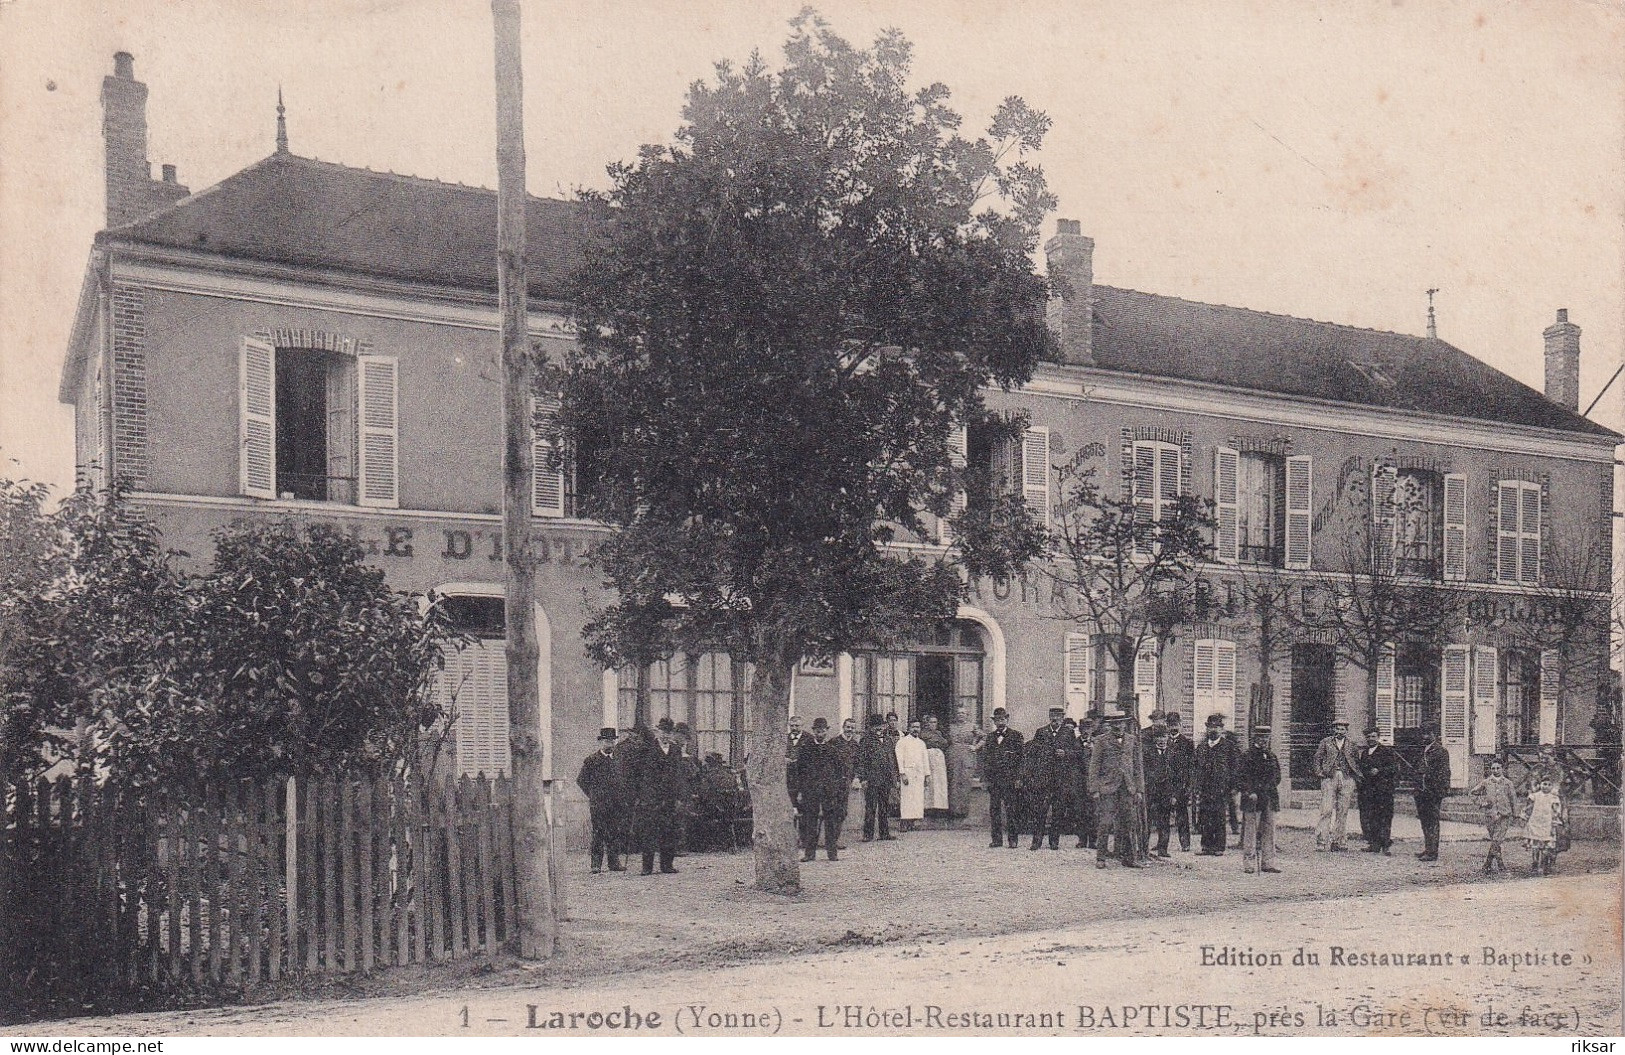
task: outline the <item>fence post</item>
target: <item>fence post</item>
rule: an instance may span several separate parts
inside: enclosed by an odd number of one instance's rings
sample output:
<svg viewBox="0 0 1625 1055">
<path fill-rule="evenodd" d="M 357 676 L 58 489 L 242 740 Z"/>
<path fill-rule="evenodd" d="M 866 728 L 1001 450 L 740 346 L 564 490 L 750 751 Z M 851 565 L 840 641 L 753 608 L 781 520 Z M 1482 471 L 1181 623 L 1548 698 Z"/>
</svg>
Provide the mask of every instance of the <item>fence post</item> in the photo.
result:
<svg viewBox="0 0 1625 1055">
<path fill-rule="evenodd" d="M 296 777 L 290 775 L 286 778 L 284 800 L 284 824 L 285 828 L 284 869 L 286 893 L 285 900 L 285 923 L 288 966 L 292 969 L 297 965 L 299 933 L 298 860 L 298 798 Z"/>
</svg>

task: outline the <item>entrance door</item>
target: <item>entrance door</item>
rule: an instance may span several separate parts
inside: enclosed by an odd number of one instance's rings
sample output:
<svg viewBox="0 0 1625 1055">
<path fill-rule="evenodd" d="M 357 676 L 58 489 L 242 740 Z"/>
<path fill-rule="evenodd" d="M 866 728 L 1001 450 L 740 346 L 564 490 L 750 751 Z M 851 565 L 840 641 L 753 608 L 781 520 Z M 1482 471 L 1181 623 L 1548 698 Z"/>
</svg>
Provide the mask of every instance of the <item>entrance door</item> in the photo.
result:
<svg viewBox="0 0 1625 1055">
<path fill-rule="evenodd" d="M 953 657 L 949 655 L 925 654 L 916 658 L 914 712 L 910 717 L 923 720 L 926 715 L 936 716 L 938 730 L 946 735 L 952 715 L 954 702 L 953 685 Z"/>
<path fill-rule="evenodd" d="M 1317 789 L 1319 782 L 1314 770 L 1314 756 L 1320 741 L 1331 732 L 1335 698 L 1335 649 L 1332 645 L 1302 644 L 1292 646 L 1291 714 L 1289 771 L 1293 790 Z"/>
</svg>

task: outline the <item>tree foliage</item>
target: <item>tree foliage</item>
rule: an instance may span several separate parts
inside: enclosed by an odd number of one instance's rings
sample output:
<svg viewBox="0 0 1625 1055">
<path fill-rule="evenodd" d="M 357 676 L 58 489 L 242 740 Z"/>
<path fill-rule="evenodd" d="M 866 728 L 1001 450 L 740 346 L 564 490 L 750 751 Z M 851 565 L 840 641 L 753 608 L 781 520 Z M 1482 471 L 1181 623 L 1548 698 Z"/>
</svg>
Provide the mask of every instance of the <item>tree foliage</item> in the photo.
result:
<svg viewBox="0 0 1625 1055">
<path fill-rule="evenodd" d="M 0 727 L 6 769 L 15 776 L 31 776 L 54 764 L 72 764 L 129 787 L 184 787 L 251 777 L 386 771 L 412 756 L 419 736 L 441 718 L 429 685 L 443 645 L 453 640 L 438 612 L 386 587 L 382 570 L 364 565 L 362 545 L 327 525 L 247 521 L 217 530 L 209 570 L 188 574 L 151 524 L 120 495 L 75 494 L 49 515 L 29 496 L 11 486 L 5 547 L 35 546 L 44 573 L 12 586 L 5 597 L 4 707 Z"/>
<path fill-rule="evenodd" d="M 948 438 L 955 425 L 984 420 L 983 387 L 1022 383 L 1051 345 L 1042 310 L 1050 286 L 1031 267 L 1041 219 L 1054 202 L 1031 155 L 1041 145 L 1049 120 L 1012 97 L 999 106 L 985 137 L 965 139 L 942 84 L 909 89 L 910 45 L 890 30 L 865 49 L 851 46 L 811 12 L 794 19 L 780 70 L 755 57 L 691 87 L 674 143 L 644 148 L 636 162 L 612 167 L 613 190 L 587 199 L 601 219 L 577 281 L 578 347 L 565 368 L 556 436 L 594 483 L 582 510 L 621 529 L 597 549 L 599 565 L 618 596 L 588 627 L 589 649 L 606 664 L 632 663 L 673 648 L 724 649 L 756 663 L 757 737 L 750 756 L 757 813 L 786 834 L 789 813 L 773 731 L 783 727 L 790 668 L 800 659 L 885 642 L 955 613 L 968 569 L 1008 576 L 1037 551 L 1037 534 L 1021 508 L 995 526 L 963 513 L 965 531 L 952 551 L 903 551 L 892 544 L 924 537 L 923 511 L 949 516 L 968 475 L 953 459 Z M 796 869 L 758 857 L 758 883 L 771 889 L 795 889 Z"/>
</svg>

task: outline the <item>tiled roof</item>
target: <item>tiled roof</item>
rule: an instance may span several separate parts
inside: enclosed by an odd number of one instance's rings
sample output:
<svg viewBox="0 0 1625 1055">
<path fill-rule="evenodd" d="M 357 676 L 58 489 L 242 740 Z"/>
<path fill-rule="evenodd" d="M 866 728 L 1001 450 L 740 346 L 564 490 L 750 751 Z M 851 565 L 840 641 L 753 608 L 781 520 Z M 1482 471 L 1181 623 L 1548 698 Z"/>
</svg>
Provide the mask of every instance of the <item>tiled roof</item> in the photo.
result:
<svg viewBox="0 0 1625 1055">
<path fill-rule="evenodd" d="M 496 290 L 496 194 L 492 190 L 354 168 L 278 152 L 218 184 L 134 223 L 102 232 L 97 241 L 129 241 L 287 265 L 319 267 L 380 277 L 474 290 Z M 532 295 L 563 298 L 580 250 L 580 208 L 570 202 L 530 197 L 527 212 L 527 260 Z"/>
<path fill-rule="evenodd" d="M 1352 327 L 1098 285 L 1093 287 L 1095 320 L 1092 349 L 1096 367 L 1332 401 L 1509 423 L 1602 436 L 1613 434 L 1607 429 L 1551 401 L 1542 394 L 1442 340 Z"/>
<path fill-rule="evenodd" d="M 1543 395 L 1441 340 L 1368 330 L 1096 285 L 1094 353 L 1097 367 L 1333 401 L 1480 419 L 1604 436 L 1610 431 L 1546 399 Z M 496 194 L 491 190 L 366 170 L 279 153 L 141 220 L 100 233 L 98 242 L 131 242 L 473 290 L 495 290 Z M 532 295 L 567 299 L 570 273 L 581 257 L 583 228 L 579 204 L 532 197 L 528 207 L 528 257 Z"/>
</svg>

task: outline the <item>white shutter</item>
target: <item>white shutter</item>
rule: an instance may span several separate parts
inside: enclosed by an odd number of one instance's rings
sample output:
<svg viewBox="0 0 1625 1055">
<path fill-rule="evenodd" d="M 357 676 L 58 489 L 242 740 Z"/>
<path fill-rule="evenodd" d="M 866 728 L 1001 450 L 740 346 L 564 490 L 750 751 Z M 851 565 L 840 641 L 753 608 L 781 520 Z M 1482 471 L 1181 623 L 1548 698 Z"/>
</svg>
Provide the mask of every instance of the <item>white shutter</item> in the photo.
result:
<svg viewBox="0 0 1625 1055">
<path fill-rule="evenodd" d="M 968 464 L 968 431 L 966 426 L 958 425 L 951 429 L 947 438 L 947 448 L 952 468 L 957 471 L 963 471 Z M 953 543 L 953 532 L 948 518 L 960 514 L 967 506 L 967 496 L 964 488 L 956 488 L 951 500 L 948 517 L 939 519 L 938 524 L 937 540 L 942 544 L 949 545 Z"/>
<path fill-rule="evenodd" d="M 545 431 L 558 411 L 560 405 L 556 400 L 532 396 L 531 403 L 533 434 L 532 496 L 532 512 L 534 516 L 561 517 L 565 516 L 565 479 L 563 466 L 552 467 L 554 445 L 545 436 Z"/>
<path fill-rule="evenodd" d="M 275 369 L 276 349 L 270 343 L 246 336 L 240 347 L 240 491 L 245 496 L 276 499 L 275 432 Z"/>
<path fill-rule="evenodd" d="M 1476 754 L 1494 754 L 1497 750 L 1497 708 L 1496 691 L 1498 676 L 1498 652 L 1496 648 L 1480 646 L 1474 649 L 1471 730 L 1472 751 Z"/>
<path fill-rule="evenodd" d="M 1308 570 L 1312 565 L 1312 487 L 1313 471 L 1312 458 L 1308 456 L 1287 457 L 1285 464 L 1285 545 L 1284 562 L 1287 569 Z"/>
<path fill-rule="evenodd" d="M 1070 632 L 1064 635 L 1063 646 L 1063 670 L 1065 693 L 1065 705 L 1068 715 L 1079 720 L 1088 712 L 1091 702 L 1092 667 L 1092 651 L 1090 635 L 1084 633 Z"/>
<path fill-rule="evenodd" d="M 1132 491 L 1137 516 L 1144 524 L 1156 520 L 1156 448 L 1150 443 L 1136 443 L 1133 450 L 1134 457 Z"/>
<path fill-rule="evenodd" d="M 1394 741 L 1396 699 L 1395 684 L 1395 647 L 1391 644 L 1384 644 L 1381 649 L 1374 674 L 1375 682 L 1375 723 L 1378 728 L 1379 741 L 1384 744 L 1392 745 Z"/>
<path fill-rule="evenodd" d="M 1453 786 L 1461 786 L 1465 783 L 1468 759 L 1467 718 L 1469 691 L 1469 647 L 1465 645 L 1449 645 L 1444 648 L 1441 699 L 1441 742 L 1450 758 Z"/>
<path fill-rule="evenodd" d="M 1541 580 L 1541 552 L 1540 519 L 1542 499 L 1541 490 L 1538 484 L 1524 483 L 1520 488 L 1519 536 L 1520 540 L 1519 561 L 1519 579 L 1523 584 L 1538 585 Z"/>
<path fill-rule="evenodd" d="M 1222 713 L 1228 710 L 1233 717 L 1233 727 L 1245 741 L 1248 733 L 1245 729 L 1247 722 L 1247 702 L 1239 691 L 1236 666 L 1236 647 L 1233 641 L 1215 640 L 1214 645 L 1214 685 L 1215 709 Z"/>
<path fill-rule="evenodd" d="M 399 506 L 398 477 L 398 365 L 395 357 L 379 356 L 359 356 L 357 360 L 359 421 L 359 482 L 357 505 L 394 508 Z"/>
<path fill-rule="evenodd" d="M 483 772 L 488 778 L 509 772 L 510 766 L 510 733 L 508 719 L 506 663 L 503 640 L 476 640 L 462 649 L 445 653 L 443 669 L 437 677 L 437 694 L 441 704 L 455 719 L 452 731 L 456 749 L 457 775 L 475 776 Z"/>
<path fill-rule="evenodd" d="M 1442 577 L 1449 581 L 1467 581 L 1466 549 L 1467 530 L 1466 499 L 1467 489 L 1465 476 L 1458 474 L 1446 474 L 1443 478 L 1443 542 Z"/>
<path fill-rule="evenodd" d="M 1208 639 L 1193 641 L 1192 648 L 1193 704 L 1193 727 L 1199 729 L 1205 724 L 1206 719 L 1214 710 L 1215 654 L 1215 641 Z"/>
<path fill-rule="evenodd" d="M 1148 636 L 1141 639 L 1135 656 L 1134 683 L 1139 722 L 1143 726 L 1148 720 L 1149 714 L 1157 708 L 1158 686 L 1158 644 L 1155 637 Z"/>
<path fill-rule="evenodd" d="M 1391 575 L 1396 572 L 1397 540 L 1397 520 L 1393 504 L 1393 496 L 1397 479 L 1397 468 L 1391 465 L 1375 464 L 1372 470 L 1371 495 L 1371 546 L 1372 574 Z"/>
<path fill-rule="evenodd" d="M 1179 496 L 1181 473 L 1181 452 L 1178 447 L 1167 444 L 1159 444 L 1157 448 L 1157 504 L 1156 517 L 1160 522 Z"/>
<path fill-rule="evenodd" d="M 1541 745 L 1552 745 L 1557 743 L 1557 734 L 1559 702 L 1560 658 L 1558 651 L 1545 649 L 1540 655 L 1539 716 L 1539 737 Z"/>
<path fill-rule="evenodd" d="M 1022 446 L 1022 493 L 1028 507 L 1042 526 L 1048 528 L 1050 524 L 1051 469 L 1050 432 L 1047 427 L 1032 427 L 1025 430 Z"/>
<path fill-rule="evenodd" d="M 1224 563 L 1236 563 L 1239 558 L 1239 495 L 1238 491 L 1239 453 L 1231 448 L 1219 447 L 1215 449 L 1214 468 L 1214 500 L 1218 525 L 1215 539 L 1217 560 Z"/>
<path fill-rule="evenodd" d="M 1502 480 L 1497 485 L 1497 536 L 1496 579 L 1502 583 L 1516 583 L 1518 579 L 1519 533 L 1519 486 L 1517 482 Z"/>
</svg>

